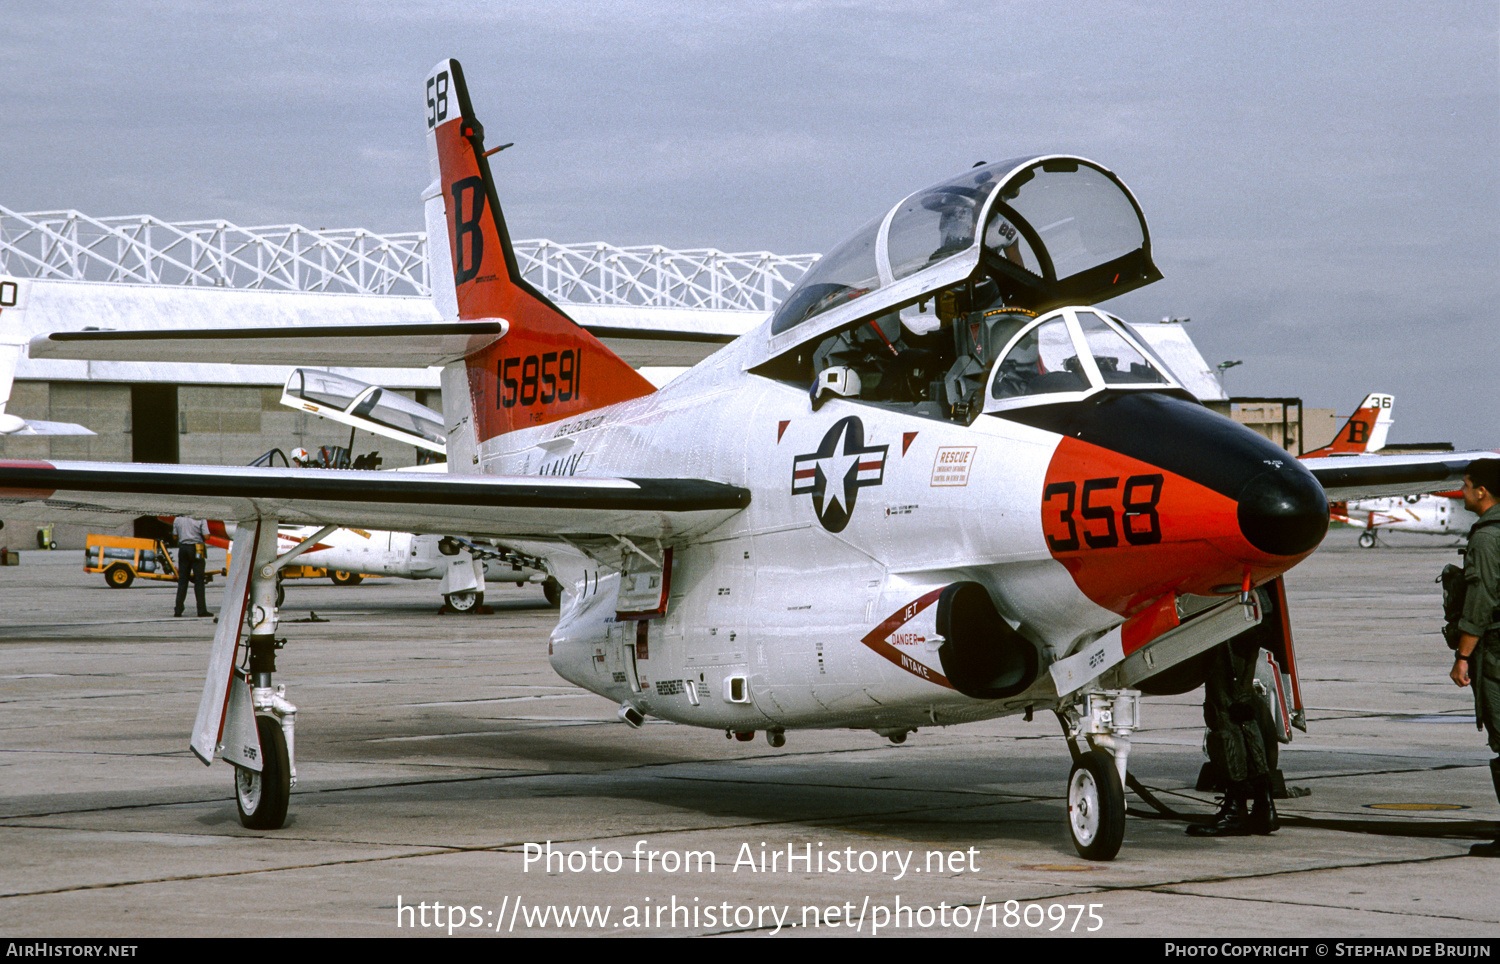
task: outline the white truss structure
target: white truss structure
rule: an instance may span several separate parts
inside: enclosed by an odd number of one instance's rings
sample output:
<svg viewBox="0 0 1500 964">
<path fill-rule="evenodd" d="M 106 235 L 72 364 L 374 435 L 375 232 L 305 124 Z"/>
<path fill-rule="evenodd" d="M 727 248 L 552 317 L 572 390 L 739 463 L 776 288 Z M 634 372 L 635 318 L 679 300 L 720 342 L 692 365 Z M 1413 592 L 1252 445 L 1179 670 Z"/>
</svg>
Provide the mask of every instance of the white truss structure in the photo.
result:
<svg viewBox="0 0 1500 964">
<path fill-rule="evenodd" d="M 149 216 L 93 218 L 73 210 L 21 214 L 0 206 L 0 270 L 12 276 L 141 284 L 203 286 L 317 292 L 420 295 L 429 293 L 424 236 L 419 233 L 378 235 L 360 229 L 314 230 L 297 225 L 243 228 L 221 220 L 171 223 Z"/>
<path fill-rule="evenodd" d="M 430 288 L 425 234 L 417 232 L 382 235 L 359 229 L 311 229 L 298 225 L 240 227 L 222 220 L 170 223 L 148 216 L 94 218 L 72 210 L 20 214 L 0 205 L 0 273 L 21 277 L 160 285 L 176 285 L 384 295 L 429 296 Z M 566 244 L 540 239 L 514 243 L 522 276 L 553 299 L 565 303 L 759 311 L 772 310 L 819 255 L 780 256 L 768 252 L 728 253 L 714 249 L 672 250 L 657 246 L 619 247 L 602 243 Z"/>
</svg>

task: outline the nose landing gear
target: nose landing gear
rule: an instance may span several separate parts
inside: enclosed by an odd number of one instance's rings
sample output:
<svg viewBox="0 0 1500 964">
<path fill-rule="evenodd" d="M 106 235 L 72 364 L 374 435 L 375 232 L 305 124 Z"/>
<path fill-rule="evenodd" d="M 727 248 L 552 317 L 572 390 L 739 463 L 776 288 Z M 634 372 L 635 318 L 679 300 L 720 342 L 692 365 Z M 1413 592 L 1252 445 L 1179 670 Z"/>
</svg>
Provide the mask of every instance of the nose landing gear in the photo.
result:
<svg viewBox="0 0 1500 964">
<path fill-rule="evenodd" d="M 1130 745 L 1128 737 L 1138 725 L 1138 690 L 1117 690 L 1084 694 L 1081 701 L 1057 711 L 1074 763 L 1069 776 L 1067 796 L 1069 832 L 1076 851 L 1085 859 L 1102 861 L 1113 860 L 1122 845 L 1125 825 L 1124 781 Z M 1080 734 L 1084 736 L 1091 749 L 1080 751 L 1075 741 Z"/>
</svg>

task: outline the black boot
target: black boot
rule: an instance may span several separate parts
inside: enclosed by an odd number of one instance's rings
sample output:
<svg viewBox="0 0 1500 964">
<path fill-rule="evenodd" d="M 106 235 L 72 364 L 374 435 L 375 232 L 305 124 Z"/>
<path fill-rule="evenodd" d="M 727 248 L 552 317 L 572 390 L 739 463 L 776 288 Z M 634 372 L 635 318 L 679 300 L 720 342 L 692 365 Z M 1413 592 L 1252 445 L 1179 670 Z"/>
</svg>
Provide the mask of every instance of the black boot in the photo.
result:
<svg viewBox="0 0 1500 964">
<path fill-rule="evenodd" d="M 1470 856 L 1495 858 L 1500 856 L 1500 829 L 1497 829 L 1497 839 L 1489 844 L 1474 844 L 1469 851 Z M 1496 758 L 1489 763 L 1497 797 L 1500 801 L 1500 758 Z"/>
<path fill-rule="evenodd" d="M 1190 825 L 1186 830 L 1186 834 L 1195 837 L 1212 837 L 1245 836 L 1251 833 L 1248 811 L 1246 805 L 1247 794 L 1245 784 L 1236 782 L 1230 785 L 1221 801 L 1219 810 L 1212 822 Z"/>
<path fill-rule="evenodd" d="M 1257 835 L 1269 835 L 1280 829 L 1280 821 L 1270 791 L 1270 785 L 1268 777 L 1261 777 L 1252 783 L 1253 793 L 1248 820 L 1250 831 Z"/>
</svg>

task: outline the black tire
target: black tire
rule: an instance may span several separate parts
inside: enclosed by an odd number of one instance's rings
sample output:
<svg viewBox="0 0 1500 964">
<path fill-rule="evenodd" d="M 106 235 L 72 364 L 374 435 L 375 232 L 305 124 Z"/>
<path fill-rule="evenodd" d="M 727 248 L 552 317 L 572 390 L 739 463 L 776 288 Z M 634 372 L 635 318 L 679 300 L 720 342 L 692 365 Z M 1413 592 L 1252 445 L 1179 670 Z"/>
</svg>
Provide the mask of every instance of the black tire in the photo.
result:
<svg viewBox="0 0 1500 964">
<path fill-rule="evenodd" d="M 335 586 L 354 586 L 360 584 L 363 578 L 362 574 L 340 571 L 331 571 L 329 577 Z"/>
<path fill-rule="evenodd" d="M 1123 789 L 1113 758 L 1105 751 L 1093 750 L 1081 755 L 1072 768 L 1068 784 L 1068 813 L 1069 829 L 1075 849 L 1085 859 L 1100 861 L 1113 860 L 1124 841 L 1125 805 Z"/>
<path fill-rule="evenodd" d="M 235 768 L 236 803 L 241 823 L 245 828 L 261 830 L 277 830 L 284 825 L 289 803 L 290 789 L 290 762 L 284 735 L 279 722 L 272 717 L 256 716 L 263 768 L 260 774 L 240 767 Z"/>
<path fill-rule="evenodd" d="M 562 588 L 560 583 L 554 578 L 549 576 L 546 580 L 543 586 L 544 594 L 549 605 L 555 608 L 560 607 L 562 595 Z"/>
<path fill-rule="evenodd" d="M 284 604 L 286 592 L 283 584 L 278 580 L 276 587 L 276 605 L 279 610 Z"/>
<path fill-rule="evenodd" d="M 1366 530 L 1359 537 L 1358 543 L 1363 548 L 1369 549 L 1374 547 L 1375 543 L 1375 536 L 1372 531 Z"/>
<path fill-rule="evenodd" d="M 129 566 L 122 563 L 117 563 L 105 569 L 104 576 L 107 584 L 110 588 L 121 589 L 130 588 L 136 576 Z"/>
<path fill-rule="evenodd" d="M 460 613 L 466 613 L 478 610 L 483 603 L 483 591 L 467 590 L 445 595 L 445 602 L 450 610 Z"/>
</svg>

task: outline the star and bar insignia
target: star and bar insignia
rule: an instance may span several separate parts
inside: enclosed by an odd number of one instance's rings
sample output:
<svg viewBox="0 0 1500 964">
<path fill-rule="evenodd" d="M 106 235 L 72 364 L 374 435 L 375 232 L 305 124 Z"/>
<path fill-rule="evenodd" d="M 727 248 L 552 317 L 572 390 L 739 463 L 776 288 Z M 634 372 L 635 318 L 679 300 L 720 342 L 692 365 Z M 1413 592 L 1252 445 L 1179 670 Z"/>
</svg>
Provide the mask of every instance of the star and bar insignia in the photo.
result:
<svg viewBox="0 0 1500 964">
<path fill-rule="evenodd" d="M 882 485 L 888 445 L 865 446 L 862 421 L 856 416 L 848 416 L 836 422 L 824 436 L 816 452 L 795 456 L 793 463 L 792 495 L 811 494 L 816 517 L 826 530 L 837 533 L 846 527 L 852 514 L 860 487 Z"/>
</svg>

